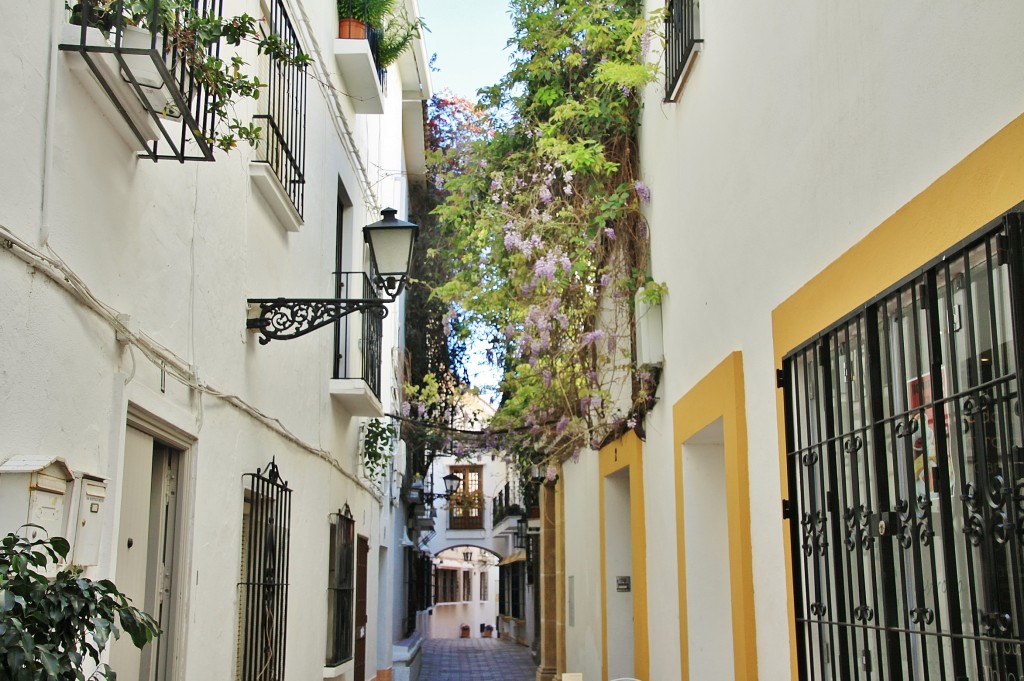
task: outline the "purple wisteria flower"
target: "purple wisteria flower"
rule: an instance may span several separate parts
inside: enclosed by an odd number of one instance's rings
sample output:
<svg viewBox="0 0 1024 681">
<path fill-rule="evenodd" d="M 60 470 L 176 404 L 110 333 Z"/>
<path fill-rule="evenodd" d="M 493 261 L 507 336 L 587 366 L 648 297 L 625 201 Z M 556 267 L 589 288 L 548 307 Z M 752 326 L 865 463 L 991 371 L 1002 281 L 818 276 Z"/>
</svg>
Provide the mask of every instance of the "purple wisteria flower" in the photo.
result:
<svg viewBox="0 0 1024 681">
<path fill-rule="evenodd" d="M 614 229 L 609 227 L 610 228 L 605 228 L 604 232 L 606 236 L 609 240 L 616 240 L 616 234 Z"/>
<path fill-rule="evenodd" d="M 640 200 L 644 203 L 649 203 L 651 199 L 650 189 L 641 180 L 636 180 L 634 184 L 634 189 Z"/>
<path fill-rule="evenodd" d="M 539 258 L 534 265 L 534 273 L 536 277 L 546 279 L 549 281 L 553 281 L 556 273 L 556 266 L 554 261 L 548 258 Z"/>
<path fill-rule="evenodd" d="M 411 407 L 410 402 L 404 401 L 401 406 L 401 413 L 402 417 L 408 417 L 411 411 Z"/>
<path fill-rule="evenodd" d="M 603 288 L 607 288 L 611 283 L 611 276 L 607 274 L 602 274 L 600 281 L 600 286 Z"/>
<path fill-rule="evenodd" d="M 626 424 L 629 429 L 634 429 L 637 425 L 637 421 L 635 417 L 629 417 L 631 418 L 627 419 Z"/>
<path fill-rule="evenodd" d="M 642 35 L 641 40 L 641 49 L 642 55 L 646 56 L 650 48 L 652 38 L 652 34 L 650 30 L 646 30 Z"/>
<path fill-rule="evenodd" d="M 606 336 L 606 334 L 601 328 L 593 331 L 585 333 L 580 344 L 585 347 L 594 343 L 600 340 Z"/>
<path fill-rule="evenodd" d="M 545 369 L 542 373 L 543 382 L 546 388 L 551 386 L 553 376 L 551 370 Z"/>
<path fill-rule="evenodd" d="M 548 465 L 545 474 L 545 478 L 547 482 L 553 482 L 557 479 L 558 475 L 557 468 L 553 465 Z"/>
<path fill-rule="evenodd" d="M 565 431 L 569 424 L 570 420 L 568 416 L 562 416 L 562 418 L 557 422 L 556 427 L 556 432 L 561 433 Z"/>
<path fill-rule="evenodd" d="M 551 203 L 553 199 L 550 189 L 546 186 L 542 186 L 539 191 L 539 196 L 543 203 L 547 205 Z"/>
<path fill-rule="evenodd" d="M 416 403 L 417 414 L 418 418 L 423 418 L 426 411 L 426 407 L 425 403 L 421 402 Z"/>
</svg>

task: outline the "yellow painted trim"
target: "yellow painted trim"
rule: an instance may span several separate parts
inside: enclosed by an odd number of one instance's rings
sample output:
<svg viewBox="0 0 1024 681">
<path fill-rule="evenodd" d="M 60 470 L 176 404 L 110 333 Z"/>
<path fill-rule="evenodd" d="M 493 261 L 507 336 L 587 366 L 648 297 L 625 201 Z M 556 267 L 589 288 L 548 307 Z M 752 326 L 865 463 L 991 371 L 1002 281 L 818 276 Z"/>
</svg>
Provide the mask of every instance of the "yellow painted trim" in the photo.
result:
<svg viewBox="0 0 1024 681">
<path fill-rule="evenodd" d="M 677 557 L 679 592 L 681 678 L 686 681 L 690 678 L 689 665 L 685 545 L 684 492 L 682 445 L 706 427 L 719 419 L 723 421 L 728 538 L 730 566 L 730 584 L 735 678 L 744 681 L 757 679 L 756 624 L 754 614 L 753 576 L 750 525 L 748 455 L 742 354 L 734 351 L 678 401 L 673 406 L 673 429 L 677 530 Z"/>
<path fill-rule="evenodd" d="M 602 448 L 599 453 L 601 482 L 599 491 L 600 535 L 601 612 L 602 624 L 602 679 L 608 679 L 607 585 L 605 519 L 605 499 L 604 482 L 606 477 L 629 466 L 630 487 L 631 581 L 633 597 L 634 676 L 641 679 L 648 679 L 650 666 L 648 624 L 648 592 L 647 588 L 645 511 L 643 481 L 642 442 L 634 432 L 630 431 L 614 442 Z"/>
<path fill-rule="evenodd" d="M 1024 118 L 1022 114 L 937 180 L 809 281 L 773 311 L 774 354 L 777 368 L 785 355 L 830 326 L 836 321 L 943 253 L 1024 199 Z M 787 583 L 792 677 L 797 679 L 797 660 L 790 538 L 788 522 L 783 523 Z M 782 498 L 789 498 L 786 470 L 784 405 L 781 390 L 776 395 Z"/>
</svg>

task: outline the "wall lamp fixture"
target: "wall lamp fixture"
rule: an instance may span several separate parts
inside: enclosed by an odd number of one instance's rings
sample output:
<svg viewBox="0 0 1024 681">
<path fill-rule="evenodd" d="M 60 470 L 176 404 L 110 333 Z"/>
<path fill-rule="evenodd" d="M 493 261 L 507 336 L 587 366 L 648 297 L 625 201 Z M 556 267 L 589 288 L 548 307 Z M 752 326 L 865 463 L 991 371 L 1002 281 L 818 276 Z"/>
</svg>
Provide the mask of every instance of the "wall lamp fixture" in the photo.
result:
<svg viewBox="0 0 1024 681">
<path fill-rule="evenodd" d="M 358 298 L 332 299 L 298 298 L 248 299 L 249 306 L 258 306 L 258 316 L 247 318 L 247 328 L 260 331 L 259 343 L 265 344 L 273 340 L 285 340 L 296 338 L 333 323 L 354 312 L 373 313 L 383 318 L 388 312 L 385 305 L 396 300 L 406 284 L 414 247 L 418 234 L 418 225 L 396 219 L 397 209 L 385 208 L 382 212 L 382 219 L 363 228 L 364 241 L 369 245 L 372 282 L 375 286 L 371 293 Z"/>
<path fill-rule="evenodd" d="M 407 492 L 407 500 L 410 504 L 414 504 L 432 503 L 436 498 L 448 499 L 458 490 L 463 479 L 455 473 L 450 473 L 442 477 L 445 488 L 445 493 L 435 493 L 425 491 L 421 480 L 414 481 Z"/>
</svg>

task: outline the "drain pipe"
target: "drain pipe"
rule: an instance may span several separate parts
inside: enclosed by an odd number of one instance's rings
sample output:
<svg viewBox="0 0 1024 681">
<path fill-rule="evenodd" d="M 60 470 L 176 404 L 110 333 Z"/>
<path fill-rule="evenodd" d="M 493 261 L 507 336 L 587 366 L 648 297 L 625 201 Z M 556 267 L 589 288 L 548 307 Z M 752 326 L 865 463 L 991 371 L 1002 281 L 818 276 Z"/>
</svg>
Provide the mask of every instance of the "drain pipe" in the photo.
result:
<svg viewBox="0 0 1024 681">
<path fill-rule="evenodd" d="M 51 194 L 50 189 L 54 163 L 54 141 L 56 124 L 57 78 L 58 57 L 56 48 L 60 38 L 63 20 L 63 4 L 51 1 L 50 42 L 50 49 L 48 55 L 48 67 L 47 100 L 44 124 L 43 163 L 39 214 L 40 218 L 38 240 L 39 246 L 46 246 L 50 235 Z"/>
</svg>

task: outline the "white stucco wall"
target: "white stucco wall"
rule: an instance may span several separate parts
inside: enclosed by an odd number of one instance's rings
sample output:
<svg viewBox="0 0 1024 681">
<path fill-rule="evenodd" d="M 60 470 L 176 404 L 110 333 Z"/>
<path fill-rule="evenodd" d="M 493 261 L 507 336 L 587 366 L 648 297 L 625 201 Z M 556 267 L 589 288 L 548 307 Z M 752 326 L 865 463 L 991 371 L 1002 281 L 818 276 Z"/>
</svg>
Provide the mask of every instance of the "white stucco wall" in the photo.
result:
<svg viewBox="0 0 1024 681">
<path fill-rule="evenodd" d="M 9 160 L 0 165 L 0 239 L 12 236 L 46 257 L 59 257 L 83 284 L 75 296 L 24 261 L 33 257 L 20 247 L 0 249 L 0 346 L 0 461 L 19 453 L 63 456 L 74 471 L 108 479 L 101 563 L 88 572 L 95 577 L 111 576 L 124 537 L 118 535 L 125 422 L 131 406 L 189 442 L 190 477 L 179 482 L 183 524 L 181 598 L 187 609 L 178 637 L 182 659 L 174 678 L 234 678 L 243 476 L 275 460 L 292 490 L 287 666 L 288 678 L 322 678 L 325 641 L 329 514 L 349 504 L 359 533 L 369 539 L 368 573 L 367 679 L 390 660 L 392 598 L 380 582 L 380 545 L 392 565 L 401 565 L 389 503 L 384 508 L 370 490 L 356 482 L 359 420 L 332 400 L 328 390 L 334 338 L 329 328 L 299 339 L 262 345 L 245 329 L 246 297 L 333 297 L 336 202 L 339 177 L 354 204 L 347 217 L 349 268 L 364 269 L 361 226 L 379 219 L 379 209 L 390 204 L 405 218 L 408 205 L 402 130 L 402 78 L 393 67 L 383 116 L 354 115 L 345 97 L 331 49 L 337 24 L 333 2 L 285 3 L 306 47 L 335 89 L 307 82 L 304 224 L 299 231 L 286 233 L 248 177 L 252 151 L 244 145 L 208 164 L 137 160 L 116 129 L 123 122 L 103 117 L 89 91 L 69 70 L 70 55 L 56 51 L 63 15 L 60 3 L 18 3 L 0 28 L 0 140 Z M 129 314 L 132 327 L 181 360 L 183 381 L 162 372 L 141 348 L 116 342 L 113 326 L 81 302 L 88 295 L 114 313 Z M 402 343 L 402 310 L 394 304 L 385 322 L 381 397 L 387 412 L 394 412 L 392 347 Z M 259 12 L 256 0 L 236 0 L 225 11 Z M 0 528 L 4 533 L 24 520 L 3 517 Z M 378 628 L 378 605 L 389 621 Z M 351 679 L 351 662 L 341 668 Z"/>
<path fill-rule="evenodd" d="M 780 491 L 771 311 L 805 282 L 1024 110 L 1024 91 L 1017 85 L 1024 60 L 1015 39 L 1024 25 L 1024 4 L 1004 0 L 971 7 L 953 0 L 893 2 L 755 4 L 727 0 L 699 5 L 703 47 L 678 103 L 663 103 L 663 82 L 646 92 L 641 137 L 642 176 L 653 196 L 646 210 L 651 232 L 651 276 L 669 285 L 664 305 L 665 368 L 656 406 L 648 418 L 644 452 L 652 679 L 679 679 L 674 468 L 672 405 L 732 351 L 743 351 L 757 650 L 760 679 L 783 679 L 790 675 Z M 691 674 L 709 663 L 691 646 Z M 688 550 L 688 562 L 703 560 Z M 648 8 L 659 9 L 664 3 L 652 0 Z M 568 465 L 566 482 L 576 478 Z M 596 475 L 586 485 L 596 490 Z"/>
</svg>

